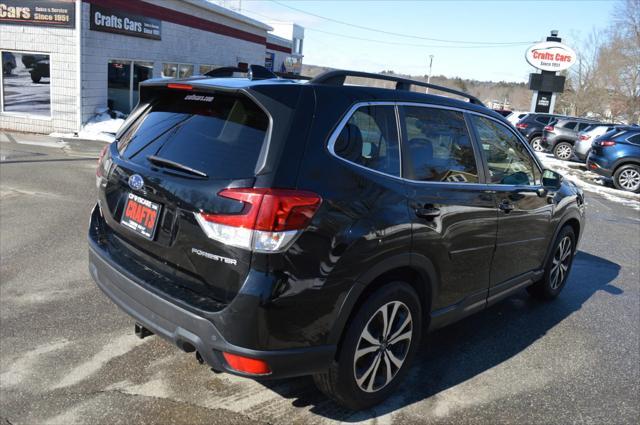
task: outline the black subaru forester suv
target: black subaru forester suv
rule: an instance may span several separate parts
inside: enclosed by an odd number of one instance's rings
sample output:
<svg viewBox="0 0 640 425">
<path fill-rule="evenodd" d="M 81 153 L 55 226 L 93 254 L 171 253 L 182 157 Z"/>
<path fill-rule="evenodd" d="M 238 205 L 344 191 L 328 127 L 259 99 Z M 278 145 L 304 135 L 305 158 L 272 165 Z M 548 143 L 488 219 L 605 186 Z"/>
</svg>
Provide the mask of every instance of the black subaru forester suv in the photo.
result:
<svg viewBox="0 0 640 425">
<path fill-rule="evenodd" d="M 259 67 L 252 67 L 247 78 L 201 77 L 179 80 L 151 80 L 141 84 L 140 103 L 100 159 L 97 172 L 98 202 L 92 213 L 89 234 L 89 270 L 102 291 L 135 320 L 139 337 L 158 334 L 217 370 L 258 379 L 313 375 L 319 389 L 346 407 L 360 409 L 378 403 L 390 394 L 406 374 L 423 335 L 482 309 L 523 288 L 542 299 L 554 299 L 564 287 L 584 224 L 584 198 L 581 190 L 555 173 L 542 168 L 528 144 L 508 122 L 469 95 L 439 86 L 427 86 L 469 99 L 465 101 L 410 91 L 412 87 L 428 84 L 389 76 L 334 70 L 307 82 L 279 79 Z M 392 81 L 395 90 L 344 84 L 355 76 Z"/>
</svg>

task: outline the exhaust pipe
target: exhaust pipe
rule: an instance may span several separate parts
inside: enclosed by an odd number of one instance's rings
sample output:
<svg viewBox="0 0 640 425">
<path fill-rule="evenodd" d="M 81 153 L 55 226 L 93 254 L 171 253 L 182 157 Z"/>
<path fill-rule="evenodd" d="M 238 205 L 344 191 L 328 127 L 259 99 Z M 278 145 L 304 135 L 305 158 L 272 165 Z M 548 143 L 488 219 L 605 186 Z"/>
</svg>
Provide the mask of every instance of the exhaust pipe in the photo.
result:
<svg viewBox="0 0 640 425">
<path fill-rule="evenodd" d="M 139 323 L 136 322 L 134 326 L 134 332 L 137 337 L 141 339 L 154 335 L 153 332 L 152 332 Z"/>
</svg>

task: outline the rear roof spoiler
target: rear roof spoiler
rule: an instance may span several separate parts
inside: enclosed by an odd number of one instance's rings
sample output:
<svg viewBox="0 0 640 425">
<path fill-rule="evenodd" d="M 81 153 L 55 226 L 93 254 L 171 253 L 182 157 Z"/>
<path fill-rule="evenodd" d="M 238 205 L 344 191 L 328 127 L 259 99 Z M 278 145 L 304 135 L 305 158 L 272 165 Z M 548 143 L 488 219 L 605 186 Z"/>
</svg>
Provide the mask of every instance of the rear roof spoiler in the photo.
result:
<svg viewBox="0 0 640 425">
<path fill-rule="evenodd" d="M 394 76 L 356 71 L 340 70 L 333 70 L 321 74 L 310 80 L 309 84 L 315 84 L 343 86 L 347 77 L 360 77 L 372 79 L 396 82 L 395 90 L 402 90 L 406 91 L 410 90 L 411 86 L 417 86 L 424 87 L 456 95 L 468 99 L 470 103 L 482 106 L 485 106 L 479 99 L 467 93 L 446 87 L 420 81 L 403 78 Z"/>
</svg>

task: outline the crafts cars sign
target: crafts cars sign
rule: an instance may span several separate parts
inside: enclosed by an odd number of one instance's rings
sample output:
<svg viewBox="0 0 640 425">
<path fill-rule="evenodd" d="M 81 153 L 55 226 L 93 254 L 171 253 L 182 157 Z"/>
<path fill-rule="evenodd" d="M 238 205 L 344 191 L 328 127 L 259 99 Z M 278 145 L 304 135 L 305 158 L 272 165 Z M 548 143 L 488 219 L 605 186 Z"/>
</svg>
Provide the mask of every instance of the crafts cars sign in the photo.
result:
<svg viewBox="0 0 640 425">
<path fill-rule="evenodd" d="M 94 31 L 99 31 L 120 34 L 128 36 L 146 38 L 156 40 L 161 40 L 161 21 L 157 19 L 130 13 L 122 10 L 98 6 L 92 3 L 90 6 L 90 29 Z"/>
<path fill-rule="evenodd" d="M 557 42 L 542 42 L 532 46 L 526 51 L 525 56 L 528 63 L 538 69 L 545 71 L 551 71 L 556 72 L 568 69 L 576 62 L 577 56 L 574 50 L 564 44 Z"/>
</svg>

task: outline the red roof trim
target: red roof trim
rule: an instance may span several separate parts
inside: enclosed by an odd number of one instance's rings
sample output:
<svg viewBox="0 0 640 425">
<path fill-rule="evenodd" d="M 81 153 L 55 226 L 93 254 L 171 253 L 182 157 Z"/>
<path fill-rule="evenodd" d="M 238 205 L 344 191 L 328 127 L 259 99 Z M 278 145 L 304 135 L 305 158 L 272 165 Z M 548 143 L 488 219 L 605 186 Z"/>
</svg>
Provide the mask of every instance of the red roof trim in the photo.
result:
<svg viewBox="0 0 640 425">
<path fill-rule="evenodd" d="M 161 20 L 226 36 L 259 44 L 266 45 L 266 38 L 256 34 L 234 28 L 171 9 L 155 5 L 138 0 L 83 0 L 84 2 L 99 5 L 104 7 L 120 9 L 128 12 Z"/>
<path fill-rule="evenodd" d="M 267 49 L 281 51 L 287 53 L 292 53 L 292 49 L 290 48 L 271 43 L 267 42 L 266 43 L 266 47 Z"/>
</svg>

